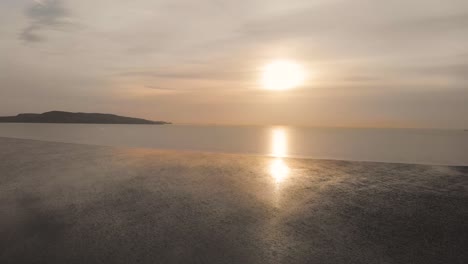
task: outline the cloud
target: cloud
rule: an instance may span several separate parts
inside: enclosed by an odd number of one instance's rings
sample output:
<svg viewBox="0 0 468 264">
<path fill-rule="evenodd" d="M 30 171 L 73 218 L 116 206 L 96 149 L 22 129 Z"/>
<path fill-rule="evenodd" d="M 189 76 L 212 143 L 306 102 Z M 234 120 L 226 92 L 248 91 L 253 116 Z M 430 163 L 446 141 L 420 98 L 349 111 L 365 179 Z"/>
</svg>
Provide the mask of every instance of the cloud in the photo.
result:
<svg viewBox="0 0 468 264">
<path fill-rule="evenodd" d="M 241 72 L 217 71 L 214 70 L 210 71 L 185 72 L 163 72 L 143 71 L 123 72 L 118 75 L 125 76 L 149 77 L 164 79 L 183 79 L 202 80 L 206 79 L 211 80 L 224 80 L 226 81 L 231 80 L 235 80 L 243 73 Z"/>
<path fill-rule="evenodd" d="M 145 85 L 144 87 L 149 89 L 158 90 L 170 91 L 174 91 L 175 90 L 174 88 L 162 87 L 150 85 Z"/>
<path fill-rule="evenodd" d="M 37 33 L 38 30 L 40 30 L 40 27 L 33 25 L 31 25 L 24 29 L 20 35 L 20 38 L 25 41 L 28 42 L 38 42 L 44 40 L 44 38 L 38 34 Z"/>
<path fill-rule="evenodd" d="M 420 70 L 421 73 L 427 76 L 443 76 L 455 79 L 464 81 L 468 80 L 468 64 L 466 63 L 454 63 L 452 64 L 423 67 Z"/>
<path fill-rule="evenodd" d="M 310 43 L 323 49 L 329 49 L 342 50 L 344 54 L 351 56 L 353 52 L 359 55 L 372 55 L 373 51 L 379 57 L 383 52 L 391 52 L 397 48 L 405 52 L 411 48 L 410 54 L 414 50 L 419 51 L 422 46 L 430 46 L 431 42 L 446 43 L 453 46 L 458 42 L 466 41 L 466 36 L 460 33 L 465 31 L 468 26 L 468 12 L 454 10 L 450 11 L 444 10 L 437 12 L 428 7 L 406 13 L 399 8 L 395 9 L 394 4 L 385 2 L 364 0 L 358 2 L 364 4 L 360 5 L 353 1 L 344 1 L 305 8 L 270 16 L 264 16 L 248 21 L 237 30 L 242 39 L 251 39 L 255 41 L 272 42 L 278 40 L 290 39 L 305 43 Z"/>
<path fill-rule="evenodd" d="M 453 14 L 448 14 L 435 16 L 431 16 L 417 19 L 403 21 L 394 24 L 400 29 L 410 30 L 418 32 L 418 31 L 439 32 L 449 31 L 456 30 L 465 30 L 468 25 L 468 13 L 457 13 Z"/>
<path fill-rule="evenodd" d="M 24 28 L 20 34 L 21 39 L 27 42 L 39 42 L 45 40 L 43 33 L 44 30 L 54 30 L 63 31 L 66 29 L 73 28 L 74 24 L 69 21 L 69 13 L 60 0 L 44 0 L 40 1 L 36 1 L 34 1 L 33 5 L 27 8 L 25 14 L 30 20 L 30 24 L 25 28 Z"/>
</svg>

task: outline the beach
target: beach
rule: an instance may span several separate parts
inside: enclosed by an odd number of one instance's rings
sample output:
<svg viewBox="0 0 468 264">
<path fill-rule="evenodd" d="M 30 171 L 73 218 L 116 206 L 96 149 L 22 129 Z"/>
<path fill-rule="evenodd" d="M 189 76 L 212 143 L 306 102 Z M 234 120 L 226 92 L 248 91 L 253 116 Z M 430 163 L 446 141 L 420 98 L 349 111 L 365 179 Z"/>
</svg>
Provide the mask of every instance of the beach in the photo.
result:
<svg viewBox="0 0 468 264">
<path fill-rule="evenodd" d="M 418 165 L 395 163 L 279 158 L 265 156 L 86 145 L 0 137 L 0 263 L 427 263 L 468 263 L 468 167 L 456 166 Z"/>
</svg>

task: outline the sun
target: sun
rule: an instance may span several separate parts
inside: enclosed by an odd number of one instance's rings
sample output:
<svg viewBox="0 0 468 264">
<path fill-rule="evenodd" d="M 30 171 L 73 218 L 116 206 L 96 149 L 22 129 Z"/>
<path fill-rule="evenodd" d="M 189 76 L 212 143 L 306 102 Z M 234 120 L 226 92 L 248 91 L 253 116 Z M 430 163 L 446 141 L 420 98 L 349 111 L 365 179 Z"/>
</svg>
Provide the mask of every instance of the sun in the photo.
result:
<svg viewBox="0 0 468 264">
<path fill-rule="evenodd" d="M 303 84 L 305 77 L 305 73 L 303 69 L 299 64 L 292 61 L 286 60 L 277 60 L 268 64 L 263 68 L 262 73 L 261 81 L 264 88 L 272 90 L 285 90 L 293 88 Z"/>
</svg>

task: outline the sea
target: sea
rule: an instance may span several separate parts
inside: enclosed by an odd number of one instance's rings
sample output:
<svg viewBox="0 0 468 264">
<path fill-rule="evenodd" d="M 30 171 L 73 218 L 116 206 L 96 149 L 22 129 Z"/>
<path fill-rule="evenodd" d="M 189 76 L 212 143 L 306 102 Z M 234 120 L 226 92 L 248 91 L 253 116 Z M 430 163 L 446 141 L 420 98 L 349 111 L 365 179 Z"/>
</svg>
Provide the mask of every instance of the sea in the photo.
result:
<svg viewBox="0 0 468 264">
<path fill-rule="evenodd" d="M 180 124 L 164 125 L 83 124 L 43 124 L 21 123 L 1 123 L 0 128 L 0 137 L 18 138 L 60 142 L 112 146 L 162 149 L 230 153 L 237 153 L 283 157 L 362 161 L 441 165 L 468 166 L 468 131 L 458 130 L 406 129 L 371 128 L 323 128 L 279 126 L 232 126 L 210 125 L 184 125 Z"/>
</svg>

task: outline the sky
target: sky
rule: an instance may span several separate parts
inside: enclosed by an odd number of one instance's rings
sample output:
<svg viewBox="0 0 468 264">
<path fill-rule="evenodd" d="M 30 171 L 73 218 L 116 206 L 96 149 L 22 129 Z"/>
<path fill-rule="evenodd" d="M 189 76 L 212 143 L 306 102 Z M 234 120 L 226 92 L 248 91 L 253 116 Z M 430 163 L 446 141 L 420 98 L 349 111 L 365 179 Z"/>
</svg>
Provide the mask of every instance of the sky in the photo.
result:
<svg viewBox="0 0 468 264">
<path fill-rule="evenodd" d="M 0 0 L 0 115 L 14 115 L 25 112 L 42 112 L 54 110 L 110 113 L 178 123 L 374 127 L 468 128 L 468 0 L 262 0 L 236 1 L 196 0 L 78 0 Z M 305 82 L 294 89 L 279 91 L 266 90 L 259 81 L 262 69 L 269 63 L 279 59 L 291 60 L 302 66 L 307 75 Z"/>
</svg>

